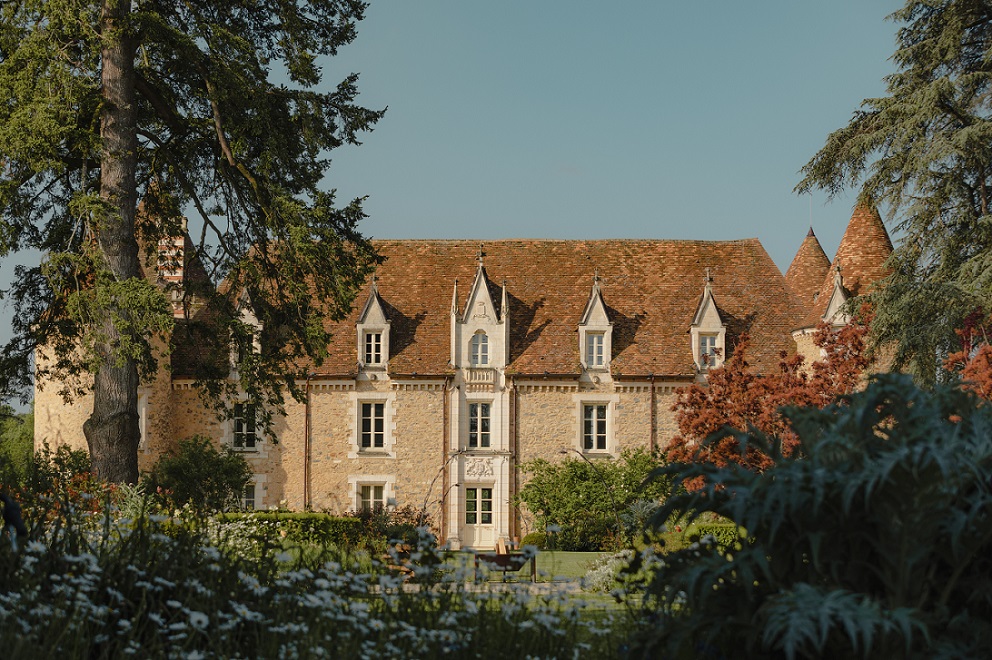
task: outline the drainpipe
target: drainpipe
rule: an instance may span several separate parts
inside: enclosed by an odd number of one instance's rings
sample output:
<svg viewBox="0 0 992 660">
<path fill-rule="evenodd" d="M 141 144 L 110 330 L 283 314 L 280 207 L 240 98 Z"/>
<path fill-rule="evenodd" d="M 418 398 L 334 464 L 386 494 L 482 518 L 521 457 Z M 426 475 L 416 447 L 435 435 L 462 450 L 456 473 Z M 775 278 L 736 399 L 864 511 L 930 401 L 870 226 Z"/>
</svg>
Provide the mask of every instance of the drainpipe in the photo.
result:
<svg viewBox="0 0 992 660">
<path fill-rule="evenodd" d="M 657 419 L 656 396 L 655 377 L 653 373 L 650 376 L 650 450 L 653 455 L 657 448 Z"/>
<path fill-rule="evenodd" d="M 449 462 L 450 458 L 448 453 L 450 440 L 449 433 L 449 388 L 451 381 L 451 376 L 445 376 L 442 397 L 442 406 L 443 410 L 442 421 L 442 469 L 444 473 L 442 482 L 444 496 L 441 501 L 439 544 L 446 543 L 448 532 L 448 507 L 446 503 L 446 496 L 450 487 L 450 475 Z"/>
<path fill-rule="evenodd" d="M 519 403 L 515 380 L 511 378 L 511 388 L 509 422 L 509 437 L 511 445 L 511 452 L 509 464 L 509 501 L 508 505 L 510 518 L 509 532 L 512 539 L 520 536 L 520 525 L 519 514 L 513 503 L 518 490 L 518 477 L 517 468 L 519 460 L 518 413 Z"/>
<path fill-rule="evenodd" d="M 310 394 L 311 390 L 311 379 L 315 374 L 312 372 L 308 372 L 306 380 L 305 393 L 305 426 L 304 449 L 304 475 L 303 492 L 304 508 L 307 512 L 311 510 L 311 490 L 310 486 L 311 478 L 311 400 Z"/>
</svg>

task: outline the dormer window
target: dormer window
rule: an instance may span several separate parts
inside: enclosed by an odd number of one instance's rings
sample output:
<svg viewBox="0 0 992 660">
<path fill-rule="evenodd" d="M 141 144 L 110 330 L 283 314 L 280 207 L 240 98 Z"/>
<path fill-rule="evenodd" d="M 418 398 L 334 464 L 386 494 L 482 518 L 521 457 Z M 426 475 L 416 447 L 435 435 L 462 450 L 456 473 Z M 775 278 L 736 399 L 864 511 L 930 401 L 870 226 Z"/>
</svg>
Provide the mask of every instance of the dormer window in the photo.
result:
<svg viewBox="0 0 992 660">
<path fill-rule="evenodd" d="M 373 366 L 378 366 L 382 364 L 382 332 L 368 331 L 365 334 L 365 350 L 364 361 L 366 365 Z"/>
<path fill-rule="evenodd" d="M 719 356 L 717 346 L 718 335 L 714 333 L 702 334 L 699 335 L 699 361 L 701 366 L 709 367 L 714 365 Z"/>
<path fill-rule="evenodd" d="M 579 336 L 580 359 L 583 369 L 594 371 L 605 371 L 609 368 L 612 357 L 612 326 L 599 285 L 600 279 L 597 272 L 595 277 L 589 300 L 578 326 Z"/>
<path fill-rule="evenodd" d="M 586 364 L 588 368 L 601 368 L 605 366 L 604 355 L 605 337 L 605 333 L 601 332 L 586 332 Z"/>
<path fill-rule="evenodd" d="M 373 277 L 369 297 L 359 316 L 356 329 L 357 337 L 357 350 L 359 366 L 363 369 L 382 370 L 386 368 L 389 357 L 389 335 L 390 323 L 386 316 L 383 302 L 378 292 L 377 280 Z"/>
<path fill-rule="evenodd" d="M 480 331 L 474 334 L 471 340 L 470 351 L 470 364 L 474 367 L 489 366 L 489 343 L 487 333 Z"/>
<path fill-rule="evenodd" d="M 712 278 L 707 268 L 703 294 L 697 307 L 690 329 L 692 356 L 697 369 L 702 372 L 722 366 L 726 356 L 726 328 L 721 316 L 713 294 Z"/>
</svg>

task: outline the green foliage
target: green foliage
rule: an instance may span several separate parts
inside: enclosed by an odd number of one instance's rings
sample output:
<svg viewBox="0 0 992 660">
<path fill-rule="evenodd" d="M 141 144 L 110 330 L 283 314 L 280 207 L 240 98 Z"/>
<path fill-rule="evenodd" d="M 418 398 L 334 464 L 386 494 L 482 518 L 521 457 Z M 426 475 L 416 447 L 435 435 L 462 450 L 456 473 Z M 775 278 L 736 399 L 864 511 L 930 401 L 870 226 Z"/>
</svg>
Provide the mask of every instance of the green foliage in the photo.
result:
<svg viewBox="0 0 992 660">
<path fill-rule="evenodd" d="M 705 488 L 673 495 L 653 518 L 656 530 L 672 515 L 688 515 L 691 521 L 716 513 L 748 531 L 745 540 L 733 546 L 705 537 L 653 564 L 646 602 L 657 622 L 637 640 L 639 653 L 686 659 L 705 653 L 738 657 L 898 657 L 941 658 L 982 657 L 992 640 L 992 408 L 959 389 L 940 386 L 932 394 L 918 390 L 906 376 L 880 376 L 867 389 L 823 410 L 792 408 L 785 413 L 799 437 L 802 458 L 787 458 L 774 451 L 777 442 L 760 433 L 737 435 L 740 442 L 757 444 L 775 456 L 776 466 L 759 475 L 736 464 L 674 464 L 660 469 L 658 476 L 678 482 L 703 477 Z M 651 560 L 641 555 L 633 567 L 639 571 Z"/>
<path fill-rule="evenodd" d="M 8 487 L 17 486 L 25 483 L 32 465 L 34 436 L 34 417 L 33 412 L 22 414 L 15 414 L 9 406 L 0 405 L 0 484 Z"/>
<path fill-rule="evenodd" d="M 909 365 L 919 377 L 930 383 L 940 375 L 936 356 L 949 354 L 958 348 L 954 332 L 975 309 L 992 309 L 992 167 L 992 124 L 988 120 L 992 105 L 992 71 L 987 60 L 992 44 L 992 12 L 987 3 L 973 0 L 909 0 L 891 17 L 900 24 L 894 61 L 899 70 L 887 78 L 886 96 L 865 100 L 848 125 L 830 134 L 823 148 L 805 165 L 798 193 L 821 187 L 835 196 L 849 186 L 860 185 L 860 202 L 887 206 L 903 238 L 888 263 L 893 270 L 884 287 L 870 294 L 876 313 L 871 332 L 878 343 L 895 349 L 896 365 Z"/>
<path fill-rule="evenodd" d="M 593 459 L 595 463 L 583 458 L 568 458 L 556 464 L 539 458 L 521 465 L 528 478 L 517 498 L 533 514 L 539 530 L 553 530 L 546 539 L 545 546 L 559 550 L 582 551 L 612 550 L 627 545 L 634 534 L 640 531 L 638 511 L 643 508 L 643 501 L 660 501 L 669 494 L 668 484 L 660 479 L 645 485 L 646 478 L 660 464 L 657 458 L 642 449 L 623 451 L 619 460 Z"/>
<path fill-rule="evenodd" d="M 265 428 L 284 405 L 286 392 L 303 397 L 294 379 L 302 363 L 324 359 L 328 342 L 324 319 L 341 319 L 380 258 L 357 228 L 364 215 L 361 197 L 340 204 L 325 180 L 333 148 L 355 144 L 385 113 L 357 105 L 357 73 L 326 83 L 320 63 L 354 40 L 366 6 L 360 0 L 316 0 L 304 3 L 233 0 L 125 2 L 4 0 L 0 8 L 0 256 L 26 250 L 43 254 L 39 267 L 19 266 L 6 298 L 13 308 L 13 338 L 0 352 L 0 400 L 30 392 L 36 376 L 70 397 L 80 392 L 88 371 L 101 370 L 94 386 L 95 411 L 86 431 L 98 472 L 119 482 L 136 480 L 136 455 L 113 461 L 137 444 L 137 427 L 117 428 L 110 421 L 133 415 L 138 377 L 157 366 L 152 337 L 171 334 L 175 346 L 197 342 L 202 359 L 191 367 L 220 412 L 230 414 L 239 394 L 257 403 Z M 159 240 L 184 234 L 186 211 L 195 212 L 189 234 L 196 242 L 182 256 L 187 279 L 181 293 L 151 283 L 143 269 L 154 268 Z M 229 379 L 230 340 L 244 353 L 250 336 L 238 313 L 247 296 L 262 329 L 261 351 L 239 366 L 237 379 Z M 175 326 L 169 299 L 177 292 L 189 317 Z M 47 360 L 31 361 L 38 347 L 45 347 Z"/>
<path fill-rule="evenodd" d="M 228 448 L 219 451 L 211 439 L 203 436 L 194 436 L 178 443 L 178 447 L 159 458 L 147 478 L 146 492 L 160 495 L 167 510 L 188 505 L 196 512 L 205 513 L 240 508 L 242 495 L 253 471 L 241 454 L 235 452 Z"/>
<path fill-rule="evenodd" d="M 520 543 L 521 547 L 526 546 L 533 546 L 540 550 L 545 550 L 547 547 L 547 532 L 532 532 L 527 534 L 522 538 Z"/>
<path fill-rule="evenodd" d="M 226 513 L 218 518 L 222 523 L 238 521 L 249 517 L 262 523 L 271 523 L 281 537 L 284 531 L 286 540 L 299 544 L 321 545 L 331 545 L 343 548 L 355 547 L 363 537 L 365 530 L 362 520 L 354 517 L 333 516 L 325 513 L 307 512 L 296 513 L 284 512 L 252 512 L 250 513 Z"/>
</svg>

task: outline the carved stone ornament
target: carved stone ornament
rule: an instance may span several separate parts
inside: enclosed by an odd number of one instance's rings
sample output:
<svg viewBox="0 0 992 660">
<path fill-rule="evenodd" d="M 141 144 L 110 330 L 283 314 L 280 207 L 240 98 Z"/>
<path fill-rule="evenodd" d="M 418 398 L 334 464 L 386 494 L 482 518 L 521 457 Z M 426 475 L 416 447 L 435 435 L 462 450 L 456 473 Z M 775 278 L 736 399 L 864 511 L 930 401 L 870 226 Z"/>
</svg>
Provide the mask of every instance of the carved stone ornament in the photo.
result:
<svg viewBox="0 0 992 660">
<path fill-rule="evenodd" d="M 472 318 L 474 319 L 483 318 L 488 319 L 489 317 L 486 307 L 486 303 L 482 301 L 478 301 L 476 305 L 476 309 L 475 313 Z"/>
<path fill-rule="evenodd" d="M 467 461 L 465 473 L 467 477 L 490 477 L 494 476 L 494 469 L 491 460 L 480 458 L 475 458 Z"/>
</svg>

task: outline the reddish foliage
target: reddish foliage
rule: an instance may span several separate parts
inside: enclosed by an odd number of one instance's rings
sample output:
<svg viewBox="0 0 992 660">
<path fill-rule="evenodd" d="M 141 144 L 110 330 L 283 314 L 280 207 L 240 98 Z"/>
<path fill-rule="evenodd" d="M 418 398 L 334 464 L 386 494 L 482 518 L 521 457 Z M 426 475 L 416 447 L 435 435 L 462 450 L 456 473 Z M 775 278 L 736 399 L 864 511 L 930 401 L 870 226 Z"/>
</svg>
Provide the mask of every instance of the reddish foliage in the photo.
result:
<svg viewBox="0 0 992 660">
<path fill-rule="evenodd" d="M 959 372 L 962 379 L 962 387 L 975 393 L 987 400 L 992 399 L 992 346 L 989 345 L 988 340 L 991 319 L 981 310 L 977 310 L 966 318 L 963 329 L 955 330 L 961 341 L 961 351 L 949 355 L 943 364 L 946 369 Z"/>
<path fill-rule="evenodd" d="M 814 336 L 814 342 L 821 350 L 823 358 L 804 371 L 802 356 L 782 354 L 778 373 L 759 375 L 751 371 L 747 360 L 748 336 L 742 335 L 733 353 L 722 366 L 709 372 L 707 384 L 695 384 L 680 391 L 674 408 L 681 435 L 674 437 L 667 450 L 668 459 L 674 461 L 707 461 L 722 466 L 734 461 L 759 472 L 772 464 L 771 458 L 752 446 L 742 456 L 739 443 L 730 435 L 704 447 L 698 442 L 726 426 L 745 431 L 753 428 L 781 439 L 783 454 L 792 455 L 799 441 L 779 411 L 784 406 L 812 406 L 821 408 L 832 402 L 840 395 L 852 392 L 858 385 L 869 362 L 865 354 L 866 318 L 838 330 L 821 323 Z"/>
</svg>

